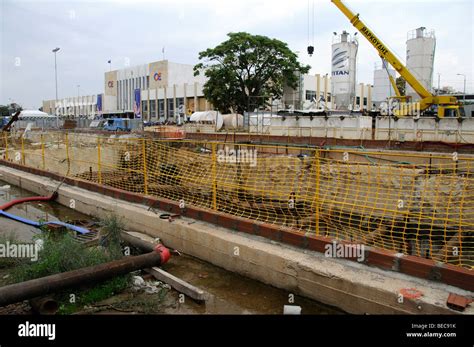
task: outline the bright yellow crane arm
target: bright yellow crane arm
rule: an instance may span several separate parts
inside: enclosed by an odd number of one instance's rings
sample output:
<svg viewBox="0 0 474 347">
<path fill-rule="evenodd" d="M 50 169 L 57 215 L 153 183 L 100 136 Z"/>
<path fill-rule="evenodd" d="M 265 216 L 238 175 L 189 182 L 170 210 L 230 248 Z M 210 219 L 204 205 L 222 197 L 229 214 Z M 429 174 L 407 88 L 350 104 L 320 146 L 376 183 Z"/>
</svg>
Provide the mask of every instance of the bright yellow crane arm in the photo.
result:
<svg viewBox="0 0 474 347">
<path fill-rule="evenodd" d="M 386 46 L 359 18 L 359 14 L 355 14 L 340 0 L 331 0 L 350 21 L 355 28 L 376 48 L 380 56 L 393 66 L 393 67 L 420 96 L 422 98 L 434 97 L 412 74 Z"/>
</svg>

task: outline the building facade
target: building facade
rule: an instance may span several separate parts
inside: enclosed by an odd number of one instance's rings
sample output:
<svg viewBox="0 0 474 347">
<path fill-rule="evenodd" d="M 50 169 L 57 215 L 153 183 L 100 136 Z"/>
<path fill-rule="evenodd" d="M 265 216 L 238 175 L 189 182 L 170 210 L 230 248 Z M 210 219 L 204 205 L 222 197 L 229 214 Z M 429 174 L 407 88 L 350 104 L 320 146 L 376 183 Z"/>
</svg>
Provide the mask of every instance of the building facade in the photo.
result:
<svg viewBox="0 0 474 347">
<path fill-rule="evenodd" d="M 285 88 L 280 108 L 289 109 L 310 109 L 335 110 L 335 105 L 337 104 L 338 96 L 331 93 L 331 86 L 333 81 L 329 74 L 317 74 L 313 75 L 300 75 L 299 84 L 296 89 Z M 352 110 L 356 111 L 363 110 L 371 110 L 373 107 L 372 95 L 373 91 L 373 85 L 360 83 L 354 86 L 354 95 L 349 100 L 348 110 Z"/>
<path fill-rule="evenodd" d="M 165 60 L 150 63 L 108 72 L 105 73 L 104 86 L 104 113 L 127 112 L 140 113 L 143 118 L 148 121 L 162 121 L 170 119 L 174 120 L 197 111 L 209 110 L 210 106 L 205 99 L 202 91 L 205 80 L 204 75 L 194 76 L 193 65 L 176 63 Z"/>
<path fill-rule="evenodd" d="M 193 65 L 176 63 L 164 60 L 106 72 L 104 76 L 104 92 L 100 94 L 65 98 L 58 100 L 43 100 L 43 112 L 57 115 L 71 117 L 85 117 L 92 118 L 103 114 L 138 113 L 147 121 L 159 121 L 174 120 L 194 112 L 208 110 L 212 107 L 205 99 L 203 93 L 203 86 L 206 79 L 204 75 L 194 76 Z M 138 98 L 140 108 L 135 105 Z"/>
<path fill-rule="evenodd" d="M 77 118 L 83 117 L 92 118 L 99 114 L 97 105 L 98 101 L 102 98 L 102 94 L 95 94 L 97 95 L 92 95 L 73 97 L 64 98 L 59 100 L 43 100 L 43 111 L 49 114 L 62 116 L 66 117 Z"/>
<path fill-rule="evenodd" d="M 52 114 L 74 118 L 84 117 L 91 118 L 97 117 L 103 114 L 115 115 L 137 113 L 146 121 L 180 121 L 194 112 L 212 110 L 213 106 L 204 98 L 203 89 L 206 79 L 203 73 L 194 77 L 193 65 L 176 63 L 165 60 L 104 72 L 104 92 L 100 94 L 65 98 L 58 100 L 43 100 L 43 111 Z M 338 97 L 331 94 L 333 80 L 329 74 L 300 75 L 298 85 L 296 89 L 285 87 L 281 100 L 275 100 L 272 104 L 272 108 L 275 112 L 281 109 L 314 109 L 333 110 Z M 355 88 L 355 96 L 351 98 L 349 109 L 355 110 L 370 109 L 372 85 L 359 84 Z"/>
</svg>

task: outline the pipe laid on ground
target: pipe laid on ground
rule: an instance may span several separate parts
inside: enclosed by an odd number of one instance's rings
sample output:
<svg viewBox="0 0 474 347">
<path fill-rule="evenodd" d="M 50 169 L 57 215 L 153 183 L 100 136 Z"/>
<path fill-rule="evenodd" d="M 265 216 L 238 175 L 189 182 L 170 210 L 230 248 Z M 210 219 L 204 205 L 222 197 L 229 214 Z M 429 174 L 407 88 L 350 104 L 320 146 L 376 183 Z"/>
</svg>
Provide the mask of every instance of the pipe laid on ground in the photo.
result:
<svg viewBox="0 0 474 347">
<path fill-rule="evenodd" d="M 6 210 L 10 208 L 15 205 L 27 202 L 38 201 L 54 201 L 58 196 L 57 190 L 49 196 L 38 196 L 21 198 L 13 200 L 2 205 L 0 205 L 0 210 Z"/>
<path fill-rule="evenodd" d="M 0 215 L 25 224 L 33 226 L 38 228 L 45 225 L 56 225 L 63 226 L 69 229 L 77 232 L 82 234 L 86 234 L 90 232 L 90 230 L 67 223 L 59 221 L 40 222 L 36 222 L 23 217 L 22 217 L 5 212 L 6 209 L 10 208 L 15 205 L 27 202 L 36 201 L 52 201 L 56 199 L 58 195 L 57 190 L 49 196 L 42 196 L 28 197 L 16 199 L 6 203 L 0 206 Z"/>
<path fill-rule="evenodd" d="M 59 309 L 59 304 L 57 301 L 50 297 L 42 297 L 40 298 L 34 298 L 29 300 L 30 305 L 32 308 L 33 312 L 43 315 L 53 315 L 57 313 Z"/>
<path fill-rule="evenodd" d="M 124 231 L 122 231 L 121 230 L 120 237 L 123 241 L 127 242 L 133 246 L 139 248 L 141 251 L 148 252 L 152 251 L 156 245 L 141 239 L 138 237 L 131 235 Z"/>
<path fill-rule="evenodd" d="M 82 227 L 77 226 L 67 223 L 59 221 L 36 222 L 32 220 L 9 213 L 2 210 L 0 210 L 0 216 L 3 216 L 16 221 L 39 228 L 45 225 L 56 225 L 63 226 L 69 229 L 77 232 L 82 234 L 86 234 L 90 232 L 90 230 Z"/>
<path fill-rule="evenodd" d="M 142 255 L 125 257 L 125 258 L 94 266 L 92 266 L 54 275 L 5 286 L 0 288 L 0 306 L 4 306 L 28 299 L 50 294 L 71 287 L 102 281 L 117 276 L 126 274 L 133 271 L 156 266 L 166 263 L 170 257 L 170 253 L 168 249 L 162 245 L 158 245 L 152 252 Z"/>
</svg>

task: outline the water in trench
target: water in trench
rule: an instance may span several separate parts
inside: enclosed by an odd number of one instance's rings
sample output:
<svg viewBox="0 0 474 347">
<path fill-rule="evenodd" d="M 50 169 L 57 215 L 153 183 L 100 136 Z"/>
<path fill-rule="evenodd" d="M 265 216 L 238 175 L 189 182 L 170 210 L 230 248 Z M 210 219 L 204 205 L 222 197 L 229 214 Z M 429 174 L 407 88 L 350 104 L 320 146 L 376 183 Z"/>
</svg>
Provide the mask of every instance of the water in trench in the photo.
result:
<svg viewBox="0 0 474 347">
<path fill-rule="evenodd" d="M 210 299 L 203 303 L 198 303 L 186 297 L 184 302 L 180 302 L 179 293 L 173 290 L 169 292 L 164 300 L 146 313 L 183 314 L 283 314 L 283 306 L 290 304 L 301 306 L 303 314 L 337 314 L 342 312 L 336 309 L 309 299 L 304 298 L 228 271 L 190 256 L 183 255 L 181 256 L 173 256 L 169 262 L 163 265 L 164 270 L 210 293 Z M 88 216 L 54 202 L 30 202 L 15 206 L 8 211 L 14 214 L 34 220 L 91 220 Z M 13 232 L 19 240 L 30 241 L 40 230 L 0 216 L 0 234 Z M 127 291 L 107 300 L 109 302 L 130 301 L 130 312 L 143 313 L 139 310 L 134 310 L 134 299 L 142 305 L 144 301 L 154 301 L 153 294 L 133 293 Z M 38 195 L 16 186 L 12 186 L 5 190 L 0 190 L 0 204 L 17 198 Z M 104 308 L 104 310 L 94 311 L 94 313 L 118 313 Z M 9 184 L 0 180 L 0 187 Z M 293 298 L 293 302 L 289 302 Z"/>
<path fill-rule="evenodd" d="M 90 217 L 75 210 L 66 207 L 56 202 L 29 202 L 16 205 L 9 209 L 8 212 L 35 221 L 55 221 L 59 220 L 63 221 L 86 220 L 90 220 Z M 4 217 L 0 217 L 0 235 L 14 233 L 17 240 L 27 242 L 32 240 L 33 236 L 41 232 L 39 229 Z M 0 205 L 14 199 L 25 197 L 35 196 L 39 195 L 16 186 L 12 185 L 0 180 Z M 10 186 L 9 189 L 4 186 Z"/>
</svg>

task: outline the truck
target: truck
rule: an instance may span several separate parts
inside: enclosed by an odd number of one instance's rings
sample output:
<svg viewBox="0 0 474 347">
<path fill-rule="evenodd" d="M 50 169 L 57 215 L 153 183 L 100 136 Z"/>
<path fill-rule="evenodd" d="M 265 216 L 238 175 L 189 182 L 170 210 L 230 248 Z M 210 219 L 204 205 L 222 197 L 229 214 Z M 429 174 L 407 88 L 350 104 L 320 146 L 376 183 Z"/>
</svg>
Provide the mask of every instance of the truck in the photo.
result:
<svg viewBox="0 0 474 347">
<path fill-rule="evenodd" d="M 127 118 L 112 118 L 110 119 L 106 119 L 103 125 L 103 129 L 109 131 L 131 131 L 131 127 L 130 120 Z"/>
</svg>

